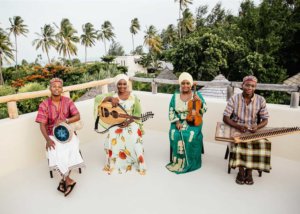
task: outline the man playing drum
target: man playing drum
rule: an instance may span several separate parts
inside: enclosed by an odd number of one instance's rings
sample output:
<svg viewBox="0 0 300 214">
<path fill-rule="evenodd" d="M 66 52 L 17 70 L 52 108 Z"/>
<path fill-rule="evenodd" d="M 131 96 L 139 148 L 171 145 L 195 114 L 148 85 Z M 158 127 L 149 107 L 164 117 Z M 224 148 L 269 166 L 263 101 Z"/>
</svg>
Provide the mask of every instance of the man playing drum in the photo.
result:
<svg viewBox="0 0 300 214">
<path fill-rule="evenodd" d="M 46 141 L 46 149 L 48 153 L 49 164 L 50 170 L 56 170 L 61 174 L 62 178 L 57 189 L 66 196 L 72 191 L 76 183 L 70 176 L 71 170 L 75 168 L 83 167 L 84 163 L 79 151 L 79 140 L 75 133 L 68 125 L 69 124 L 80 120 L 80 116 L 79 112 L 71 99 L 67 97 L 61 96 L 63 89 L 63 81 L 57 77 L 50 80 L 50 85 L 51 97 L 43 101 L 39 106 L 38 113 L 35 121 L 40 123 L 40 129 Z M 57 126 L 60 126 L 64 132 L 69 131 L 67 134 L 68 140 L 64 143 L 53 131 Z M 62 135 L 66 135 L 62 131 L 61 136 Z M 57 133 L 61 132 L 59 129 Z"/>
</svg>

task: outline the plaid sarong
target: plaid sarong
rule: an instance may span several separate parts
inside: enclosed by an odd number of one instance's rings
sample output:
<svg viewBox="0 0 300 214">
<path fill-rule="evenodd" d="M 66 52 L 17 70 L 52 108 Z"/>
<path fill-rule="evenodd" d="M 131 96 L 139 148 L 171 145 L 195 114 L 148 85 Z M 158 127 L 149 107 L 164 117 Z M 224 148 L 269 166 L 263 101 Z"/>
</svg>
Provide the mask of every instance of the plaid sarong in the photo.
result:
<svg viewBox="0 0 300 214">
<path fill-rule="evenodd" d="M 271 143 L 269 140 L 265 139 L 261 139 L 246 143 L 232 144 L 231 150 L 230 167 L 233 168 L 240 167 L 244 167 L 248 169 L 260 170 L 262 171 L 269 172 L 271 168 L 270 159 L 271 161 Z"/>
</svg>

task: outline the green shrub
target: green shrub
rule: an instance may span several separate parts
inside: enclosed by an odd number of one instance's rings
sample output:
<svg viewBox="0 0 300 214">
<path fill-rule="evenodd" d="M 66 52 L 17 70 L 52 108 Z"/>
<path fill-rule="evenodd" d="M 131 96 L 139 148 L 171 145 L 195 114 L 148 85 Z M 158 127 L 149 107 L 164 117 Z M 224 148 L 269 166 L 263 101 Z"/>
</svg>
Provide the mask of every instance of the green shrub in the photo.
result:
<svg viewBox="0 0 300 214">
<path fill-rule="evenodd" d="M 4 96 L 8 95 L 15 94 L 15 89 L 13 87 L 5 85 L 0 85 L 0 96 Z M 8 117 L 7 104 L 5 103 L 1 103 L 0 106 L 0 119 L 6 118 Z"/>
<path fill-rule="evenodd" d="M 29 99 L 18 102 L 18 104 L 19 113 L 22 114 L 37 111 L 38 109 L 39 104 L 46 98 L 44 97 L 39 98 Z M 42 85 L 38 83 L 29 83 L 24 86 L 20 88 L 18 92 L 20 93 L 29 92 L 38 91 L 46 89 L 45 86 Z"/>
</svg>

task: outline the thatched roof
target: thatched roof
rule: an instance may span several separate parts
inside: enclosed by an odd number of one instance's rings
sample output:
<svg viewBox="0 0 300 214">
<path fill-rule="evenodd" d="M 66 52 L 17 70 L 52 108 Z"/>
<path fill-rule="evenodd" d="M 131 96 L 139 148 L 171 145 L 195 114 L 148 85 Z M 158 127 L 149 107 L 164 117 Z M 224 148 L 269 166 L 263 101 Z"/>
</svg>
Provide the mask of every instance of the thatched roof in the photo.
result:
<svg viewBox="0 0 300 214">
<path fill-rule="evenodd" d="M 285 85 L 300 85 L 300 73 L 297 74 L 289 78 L 283 82 Z"/>
<path fill-rule="evenodd" d="M 167 68 L 163 69 L 160 73 L 156 78 L 161 79 L 177 80 L 178 79 L 175 74 L 174 74 L 172 70 L 170 70 Z"/>
<path fill-rule="evenodd" d="M 221 87 L 217 86 L 207 86 L 200 89 L 201 94 L 205 97 L 209 97 L 214 98 L 225 99 L 226 101 L 227 95 L 227 87 L 225 86 Z M 215 79 L 210 82 L 230 82 L 221 74 L 220 74 L 214 78 Z M 234 88 L 234 94 L 239 93 L 242 91 L 238 88 Z"/>
</svg>

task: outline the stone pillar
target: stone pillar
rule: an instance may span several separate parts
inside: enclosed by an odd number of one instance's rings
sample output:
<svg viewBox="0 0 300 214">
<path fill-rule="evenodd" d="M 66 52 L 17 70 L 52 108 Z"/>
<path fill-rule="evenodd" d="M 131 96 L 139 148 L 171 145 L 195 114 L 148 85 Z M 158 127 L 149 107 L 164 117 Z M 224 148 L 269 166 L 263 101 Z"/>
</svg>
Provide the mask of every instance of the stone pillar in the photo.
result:
<svg viewBox="0 0 300 214">
<path fill-rule="evenodd" d="M 299 92 L 292 92 L 291 95 L 290 107 L 293 108 L 298 108 L 299 104 Z"/>
<path fill-rule="evenodd" d="M 17 103 L 14 101 L 10 101 L 12 102 L 8 102 L 7 105 L 9 117 L 10 119 L 14 119 L 18 118 L 19 114 L 18 116 L 18 112 Z"/>
<path fill-rule="evenodd" d="M 152 81 L 151 85 L 152 87 L 152 93 L 155 94 L 157 93 L 158 85 L 156 82 Z"/>
<path fill-rule="evenodd" d="M 227 85 L 227 98 L 226 99 L 227 101 L 233 96 L 234 92 L 234 87 L 233 87 L 229 85 L 228 87 Z"/>
</svg>

